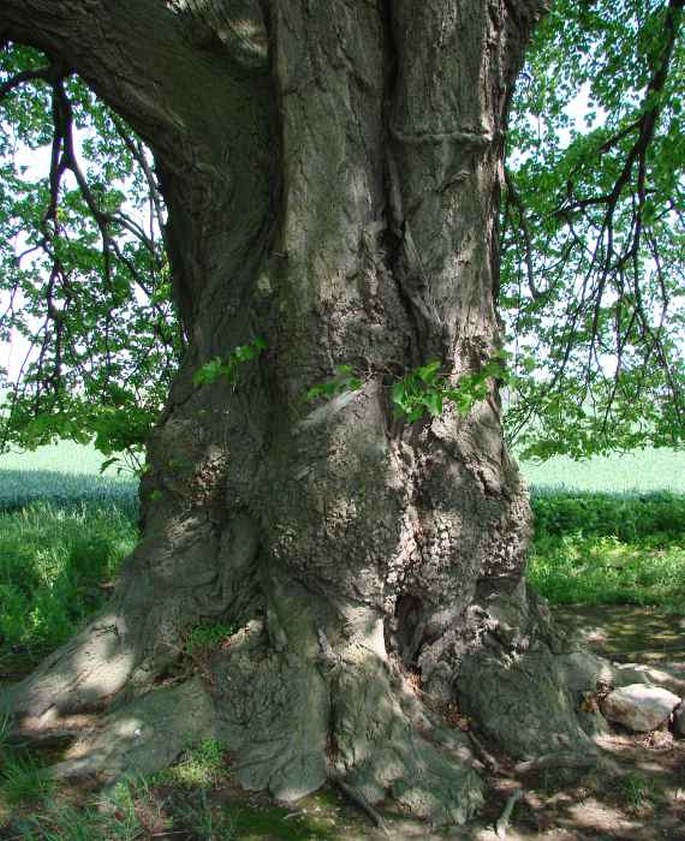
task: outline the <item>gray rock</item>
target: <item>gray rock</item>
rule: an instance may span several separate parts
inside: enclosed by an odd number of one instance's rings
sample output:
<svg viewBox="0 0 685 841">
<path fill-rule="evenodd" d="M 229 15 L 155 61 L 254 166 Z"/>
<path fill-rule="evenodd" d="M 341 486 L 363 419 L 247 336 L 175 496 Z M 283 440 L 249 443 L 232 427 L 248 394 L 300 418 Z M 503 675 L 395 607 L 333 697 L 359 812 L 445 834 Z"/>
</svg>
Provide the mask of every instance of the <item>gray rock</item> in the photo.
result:
<svg viewBox="0 0 685 841">
<path fill-rule="evenodd" d="M 601 703 L 601 710 L 604 716 L 610 721 L 618 723 L 635 732 L 645 732 L 653 730 L 662 724 L 679 704 L 681 700 L 678 696 L 663 688 L 641 684 L 631 684 L 612 691 Z"/>
<path fill-rule="evenodd" d="M 685 738 L 685 701 L 681 701 L 680 705 L 676 709 L 674 713 L 673 728 L 673 732 L 676 738 Z"/>
</svg>

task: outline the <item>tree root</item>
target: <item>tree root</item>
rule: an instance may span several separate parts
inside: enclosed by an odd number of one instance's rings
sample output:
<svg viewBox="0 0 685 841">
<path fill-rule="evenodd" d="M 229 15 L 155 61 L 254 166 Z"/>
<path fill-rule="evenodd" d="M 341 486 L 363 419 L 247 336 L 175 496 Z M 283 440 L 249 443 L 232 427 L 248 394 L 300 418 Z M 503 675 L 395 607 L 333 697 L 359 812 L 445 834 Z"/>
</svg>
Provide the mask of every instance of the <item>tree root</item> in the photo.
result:
<svg viewBox="0 0 685 841">
<path fill-rule="evenodd" d="M 345 796 L 355 804 L 371 819 L 375 826 L 382 830 L 385 834 L 389 834 L 387 826 L 381 814 L 368 801 L 365 797 L 352 786 L 347 783 L 338 775 L 334 773 L 330 775 L 331 782 L 338 786 Z"/>
<path fill-rule="evenodd" d="M 501 771 L 501 766 L 495 758 L 485 747 L 475 734 L 470 730 L 466 731 L 472 746 L 476 755 L 483 763 L 490 772 L 494 774 L 499 774 Z"/>
<path fill-rule="evenodd" d="M 0 711 L 9 713 L 16 719 L 25 716 L 31 719 L 34 727 L 47 726 L 61 714 L 102 709 L 106 702 L 127 684 L 134 668 L 134 655 L 126 637 L 125 623 L 119 615 L 105 613 L 51 655 L 30 675 L 19 683 L 0 693 Z"/>
<path fill-rule="evenodd" d="M 50 774 L 61 779 L 96 777 L 103 783 L 109 783 L 124 775 L 147 775 L 167 767 L 189 746 L 215 735 L 215 717 L 213 704 L 199 680 L 191 680 L 186 683 L 157 689 L 140 698 L 122 706 L 105 717 L 98 728 L 76 744 L 65 760 L 52 766 Z"/>
<path fill-rule="evenodd" d="M 514 774 L 521 775 L 544 769 L 563 768 L 594 768 L 598 766 L 607 764 L 607 759 L 595 752 L 560 752 L 545 754 L 534 759 L 520 762 L 514 766 Z"/>
</svg>

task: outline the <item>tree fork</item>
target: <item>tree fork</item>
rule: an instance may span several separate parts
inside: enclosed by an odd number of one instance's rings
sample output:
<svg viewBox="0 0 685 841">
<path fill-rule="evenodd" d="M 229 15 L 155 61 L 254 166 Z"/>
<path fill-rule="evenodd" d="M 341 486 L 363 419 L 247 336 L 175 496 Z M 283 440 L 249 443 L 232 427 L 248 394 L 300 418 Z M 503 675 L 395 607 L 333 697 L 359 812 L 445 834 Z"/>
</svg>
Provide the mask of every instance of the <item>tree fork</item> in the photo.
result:
<svg viewBox="0 0 685 841">
<path fill-rule="evenodd" d="M 390 796 L 414 813 L 442 823 L 464 822 L 480 804 L 482 784 L 469 739 L 451 724 L 455 705 L 503 749 L 522 759 L 562 747 L 591 749 L 564 684 L 593 681 L 601 665 L 561 649 L 545 610 L 527 590 L 522 575 L 531 522 L 525 490 L 503 445 L 496 384 L 465 418 L 449 406 L 441 416 L 409 425 L 393 415 L 387 383 L 435 355 L 452 378 L 481 367 L 496 347 L 497 213 L 508 96 L 539 4 L 452 0 L 312 3 L 301 0 L 213 3 L 211 15 L 198 3 L 7 0 L 0 11 L 0 34 L 36 45 L 69 62 L 152 145 L 169 213 L 168 236 L 176 296 L 191 346 L 149 447 L 150 468 L 142 483 L 144 536 L 125 567 L 112 603 L 94 622 L 6 696 L 11 708 L 44 728 L 58 714 L 100 705 L 108 709 L 87 753 L 58 766 L 57 773 L 150 771 L 171 761 L 189 739 L 217 736 L 233 750 L 241 783 L 295 799 L 331 778 L 341 780 L 370 805 Z M 183 638 L 198 621 L 229 621 L 237 631 L 188 679 Z M 229 378 L 200 383 L 195 375 L 206 360 L 229 355 L 257 335 L 265 336 L 268 349 Z M 360 371 L 362 386 L 315 406 L 305 393 L 342 363 Z M 130 51 L 157 35 L 163 33 L 144 73 Z M 116 29 L 117 51 L 103 43 L 107 27 Z"/>
</svg>

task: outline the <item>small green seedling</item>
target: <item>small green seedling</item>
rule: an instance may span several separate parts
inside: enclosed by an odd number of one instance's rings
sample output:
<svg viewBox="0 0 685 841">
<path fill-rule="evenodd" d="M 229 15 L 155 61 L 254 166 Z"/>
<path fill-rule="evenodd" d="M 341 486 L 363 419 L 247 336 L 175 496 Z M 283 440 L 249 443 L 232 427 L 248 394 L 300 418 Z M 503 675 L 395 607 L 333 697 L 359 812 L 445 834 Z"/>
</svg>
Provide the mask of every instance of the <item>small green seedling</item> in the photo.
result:
<svg viewBox="0 0 685 841">
<path fill-rule="evenodd" d="M 267 347 L 267 342 L 263 336 L 257 336 L 251 341 L 244 345 L 238 346 L 224 359 L 218 356 L 203 364 L 193 376 L 194 385 L 210 384 L 222 377 L 226 378 L 230 384 L 235 384 L 240 366 L 259 357 Z"/>
<path fill-rule="evenodd" d="M 358 390 L 362 385 L 362 380 L 354 374 L 352 366 L 345 364 L 336 367 L 336 376 L 328 380 L 318 384 L 309 389 L 306 396 L 308 401 L 312 401 L 320 398 L 327 399 L 331 399 L 340 393 Z"/>
<path fill-rule="evenodd" d="M 460 414 L 466 415 L 477 401 L 484 400 L 488 392 L 488 379 L 493 378 L 503 380 L 505 375 L 500 356 L 490 359 L 479 371 L 461 375 L 455 387 L 450 383 L 446 375 L 440 373 L 441 364 L 440 360 L 433 360 L 411 371 L 392 386 L 392 399 L 397 415 L 412 424 L 427 417 L 437 417 L 441 415 L 447 402 L 453 403 Z"/>
<path fill-rule="evenodd" d="M 216 647 L 225 639 L 235 633 L 236 629 L 233 625 L 218 623 L 198 625 L 192 628 L 188 634 L 185 645 L 186 652 L 190 655 L 198 654 L 207 651 Z"/>
</svg>

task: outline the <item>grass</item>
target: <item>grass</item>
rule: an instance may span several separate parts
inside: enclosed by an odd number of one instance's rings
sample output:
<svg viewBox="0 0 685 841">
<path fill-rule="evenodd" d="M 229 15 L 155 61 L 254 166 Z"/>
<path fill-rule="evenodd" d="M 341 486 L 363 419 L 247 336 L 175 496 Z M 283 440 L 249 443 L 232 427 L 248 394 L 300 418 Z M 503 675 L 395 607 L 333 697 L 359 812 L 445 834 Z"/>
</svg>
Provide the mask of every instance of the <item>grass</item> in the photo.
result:
<svg viewBox="0 0 685 841">
<path fill-rule="evenodd" d="M 642 450 L 595 457 L 589 460 L 578 461 L 560 455 L 543 462 L 522 462 L 520 466 L 531 487 L 540 490 L 573 490 L 585 492 L 609 492 L 614 493 L 668 491 L 685 495 L 685 451 L 646 448 Z M 98 476 L 104 457 L 93 447 L 65 441 L 56 444 L 44 446 L 28 452 L 14 451 L 0 455 L 0 471 L 53 471 L 62 474 L 74 474 Z M 105 470 L 105 477 L 118 478 L 126 484 L 126 474 L 118 475 L 116 465 Z"/>
<path fill-rule="evenodd" d="M 532 496 L 537 527 L 529 562 L 528 576 L 535 587 L 554 604 L 621 604 L 650 605 L 685 614 L 685 496 L 666 493 L 644 495 L 618 494 L 539 493 Z"/>
<path fill-rule="evenodd" d="M 104 600 L 107 591 L 101 586 L 114 576 L 122 558 L 132 549 L 136 539 L 137 500 L 134 480 L 95 475 L 99 459 L 94 450 L 69 443 L 43 449 L 43 458 L 61 470 L 78 468 L 90 471 L 85 473 L 17 469 L 16 454 L 0 456 L 0 663 L 22 659 L 27 667 L 49 648 L 65 640 Z M 556 459 L 546 464 L 546 480 L 532 488 L 537 531 L 529 562 L 529 579 L 552 603 L 625 604 L 653 605 L 685 613 L 685 496 L 666 491 L 619 493 L 615 489 L 625 483 L 616 465 L 628 466 L 630 474 L 651 488 L 659 475 L 665 485 L 685 482 L 685 453 L 644 451 L 624 456 L 594 460 L 584 466 L 585 486 L 603 484 L 603 493 L 560 488 L 556 478 L 574 479 L 568 464 Z M 188 639 L 188 646 L 201 648 L 206 634 L 214 630 L 200 628 Z M 615 469 L 611 486 L 603 472 L 610 463 Z M 22 456 L 35 466 L 36 453 Z"/>
<path fill-rule="evenodd" d="M 115 575 L 122 559 L 136 544 L 137 530 L 130 512 L 114 503 L 95 502 L 64 505 L 43 502 L 0 513 L 0 665 L 21 660 L 28 666 L 50 649 L 65 641 L 105 600 L 109 583 Z"/>
<path fill-rule="evenodd" d="M 339 833 L 340 825 L 348 820 L 340 803 L 326 791 L 308 798 L 295 809 L 272 805 L 265 796 L 253 795 L 248 805 L 239 790 L 233 773 L 216 743 L 206 742 L 193 751 L 187 751 L 174 767 L 154 777 L 123 780 L 98 799 L 81 790 L 49 783 L 40 765 L 25 761 L 19 773 L 14 770 L 19 760 L 6 750 L 0 755 L 0 765 L 14 769 L 7 774 L 0 770 L 0 832 L 1 836 L 39 841 L 91 841 L 96 838 L 108 841 L 128 841 L 154 837 L 245 841 L 277 838 L 283 841 L 312 841 L 348 837 L 346 832 Z"/>
<path fill-rule="evenodd" d="M 7 471 L 51 471 L 63 474 L 73 474 L 99 476 L 101 466 L 105 457 L 91 445 L 82 445 L 71 441 L 65 440 L 57 443 L 39 447 L 31 451 L 11 450 L 5 453 L 0 454 L 0 470 Z M 115 466 L 104 472 L 107 477 L 114 477 L 118 476 Z"/>
</svg>

